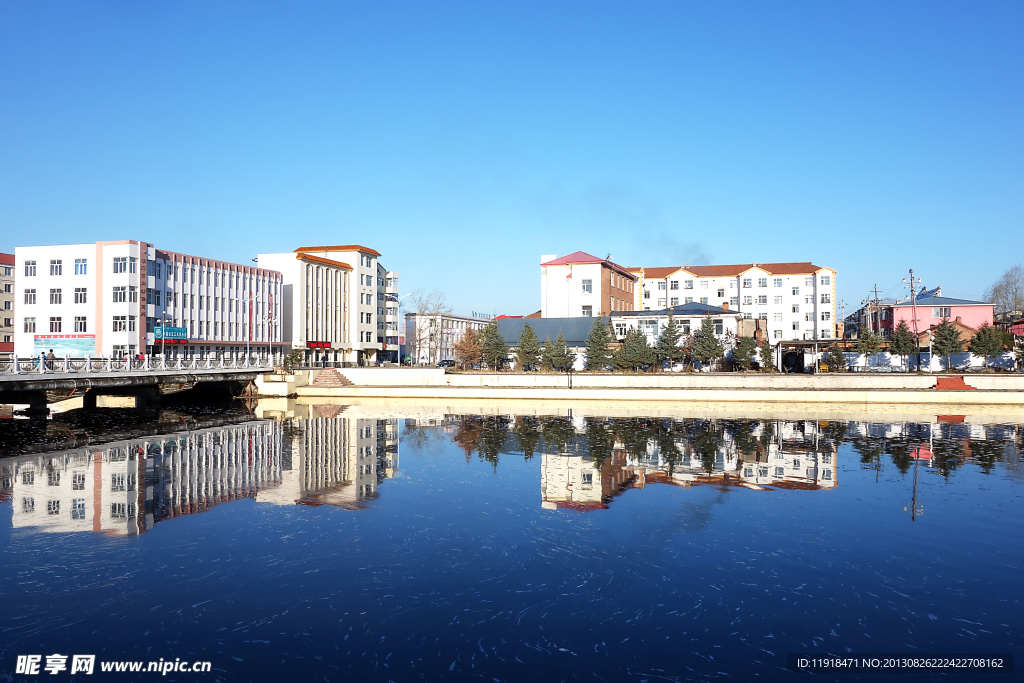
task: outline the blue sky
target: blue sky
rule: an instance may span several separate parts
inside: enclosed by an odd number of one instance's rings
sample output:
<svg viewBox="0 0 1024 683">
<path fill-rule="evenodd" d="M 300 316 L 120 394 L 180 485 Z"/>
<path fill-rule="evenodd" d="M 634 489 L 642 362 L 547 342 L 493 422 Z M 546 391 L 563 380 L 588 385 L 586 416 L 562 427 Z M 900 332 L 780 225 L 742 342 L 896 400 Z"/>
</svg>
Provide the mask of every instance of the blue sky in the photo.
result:
<svg viewBox="0 0 1024 683">
<path fill-rule="evenodd" d="M 259 251 L 290 250 L 305 244 L 361 243 L 383 252 L 385 265 L 400 272 L 402 290 L 441 288 L 457 312 L 529 313 L 539 308 L 539 256 L 583 250 L 628 265 L 811 261 L 838 269 L 839 296 L 849 304 L 863 300 L 873 285 L 895 296 L 909 267 L 951 296 L 975 298 L 1006 268 L 1024 259 L 1024 4 L 1017 2 L 826 3 L 480 2 L 423 3 L 102 3 L 7 2 L 0 4 L 0 252 L 23 245 L 142 238 L 166 248 L 245 263 Z"/>
</svg>

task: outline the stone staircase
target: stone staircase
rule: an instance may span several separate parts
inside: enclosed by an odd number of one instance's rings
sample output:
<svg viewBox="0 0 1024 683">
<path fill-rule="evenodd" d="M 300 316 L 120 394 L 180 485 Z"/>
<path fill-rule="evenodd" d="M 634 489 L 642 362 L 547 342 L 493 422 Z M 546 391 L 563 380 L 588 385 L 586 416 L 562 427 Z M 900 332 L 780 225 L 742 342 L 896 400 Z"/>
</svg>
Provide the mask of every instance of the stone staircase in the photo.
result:
<svg viewBox="0 0 1024 683">
<path fill-rule="evenodd" d="M 330 388 L 346 387 L 354 386 L 354 383 L 334 368 L 328 368 L 321 371 L 311 386 Z"/>
</svg>

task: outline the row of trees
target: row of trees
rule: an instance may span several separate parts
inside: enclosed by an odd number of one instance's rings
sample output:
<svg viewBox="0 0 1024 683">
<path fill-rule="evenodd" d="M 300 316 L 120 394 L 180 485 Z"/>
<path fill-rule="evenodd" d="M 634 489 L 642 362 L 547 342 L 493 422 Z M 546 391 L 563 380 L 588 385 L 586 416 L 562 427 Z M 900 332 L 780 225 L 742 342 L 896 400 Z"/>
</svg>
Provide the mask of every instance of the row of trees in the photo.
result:
<svg viewBox="0 0 1024 683">
<path fill-rule="evenodd" d="M 1006 334 L 985 322 L 966 344 L 968 352 L 985 359 L 986 369 L 989 359 L 998 355 L 1008 348 L 1012 348 L 1012 339 L 1007 340 Z M 959 329 L 949 319 L 944 319 L 932 332 L 932 353 L 946 358 L 947 366 L 950 366 L 950 356 L 964 352 L 964 343 Z M 901 320 L 893 332 L 888 348 L 889 352 L 900 357 L 902 366 L 906 368 L 907 357 L 920 351 L 919 346 L 906 322 Z M 884 339 L 866 327 L 861 329 L 852 349 L 866 358 L 881 352 Z M 848 366 L 842 347 L 837 343 L 830 348 L 826 356 L 826 362 L 832 372 L 846 370 Z"/>
<path fill-rule="evenodd" d="M 593 371 L 615 369 L 635 371 L 644 368 L 682 363 L 710 365 L 722 360 L 726 354 L 726 348 L 716 334 L 712 320 L 705 317 L 699 331 L 687 335 L 673 317 L 669 316 L 668 323 L 652 347 L 643 331 L 631 327 L 617 346 L 614 334 L 600 318 L 596 318 L 586 341 L 584 357 L 586 369 Z M 571 370 L 577 359 L 577 354 L 569 348 L 562 332 L 553 342 L 548 335 L 542 346 L 532 327 L 526 322 L 514 354 L 518 368 L 522 370 L 543 369 L 563 372 Z M 453 345 L 456 363 L 462 369 L 483 362 L 491 369 L 499 370 L 508 364 L 509 348 L 498 329 L 496 321 L 492 321 L 480 332 L 469 330 Z M 732 352 L 733 363 L 749 370 L 757 359 L 763 368 L 774 368 L 773 349 L 766 339 L 760 345 L 751 337 L 739 337 Z"/>
</svg>

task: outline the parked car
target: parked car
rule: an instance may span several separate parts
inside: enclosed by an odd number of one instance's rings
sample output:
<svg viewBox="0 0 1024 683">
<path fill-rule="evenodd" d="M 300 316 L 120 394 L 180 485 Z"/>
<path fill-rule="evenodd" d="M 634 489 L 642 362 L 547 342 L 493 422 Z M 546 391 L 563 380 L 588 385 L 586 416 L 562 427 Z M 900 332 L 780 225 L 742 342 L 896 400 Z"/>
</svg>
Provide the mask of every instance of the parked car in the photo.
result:
<svg viewBox="0 0 1024 683">
<path fill-rule="evenodd" d="M 452 367 L 453 369 L 455 366 L 455 361 L 451 359 L 445 359 L 437 362 L 437 367 L 442 368 Z"/>
</svg>

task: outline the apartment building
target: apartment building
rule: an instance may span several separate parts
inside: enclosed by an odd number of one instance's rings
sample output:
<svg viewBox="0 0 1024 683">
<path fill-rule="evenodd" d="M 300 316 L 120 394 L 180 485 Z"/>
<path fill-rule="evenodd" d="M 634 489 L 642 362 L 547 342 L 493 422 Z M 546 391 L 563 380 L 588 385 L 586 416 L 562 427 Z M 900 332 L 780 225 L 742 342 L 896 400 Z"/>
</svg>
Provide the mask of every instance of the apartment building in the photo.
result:
<svg viewBox="0 0 1024 683">
<path fill-rule="evenodd" d="M 88 244 L 18 247 L 15 251 L 19 312 L 15 327 L 15 353 L 22 358 L 52 351 L 58 356 L 97 356 L 146 354 L 193 355 L 280 351 L 280 272 L 163 250 L 143 241 L 125 240 Z"/>
<path fill-rule="evenodd" d="M 489 319 L 448 314 L 442 315 L 433 315 L 418 313 L 407 313 L 405 317 L 405 340 L 406 353 L 411 356 L 415 364 L 435 364 L 443 360 L 455 360 L 454 345 L 468 331 L 479 332 L 489 323 Z"/>
<path fill-rule="evenodd" d="M 757 263 L 733 265 L 650 267 L 636 267 L 627 269 L 638 278 L 633 305 L 636 310 L 656 310 L 692 303 L 724 307 L 742 314 L 744 318 L 765 320 L 771 342 L 836 338 L 837 331 L 836 300 L 836 270 L 806 262 L 788 263 Z"/>
<path fill-rule="evenodd" d="M 558 258 L 554 255 L 541 256 L 541 318 L 603 317 L 617 311 L 633 311 L 636 298 L 637 275 L 611 261 L 610 257 L 601 259 L 581 251 Z"/>
<path fill-rule="evenodd" d="M 8 359 L 12 357 L 14 352 L 15 305 L 15 256 L 11 254 L 0 254 L 0 359 Z"/>
<path fill-rule="evenodd" d="M 398 360 L 398 301 L 397 274 L 384 268 L 379 262 L 380 252 L 357 244 L 328 246 L 300 247 L 292 252 L 257 255 L 257 262 L 263 267 L 279 271 L 283 278 L 282 298 L 283 342 L 293 348 L 306 349 L 308 359 L 363 365 L 385 360 Z"/>
</svg>

